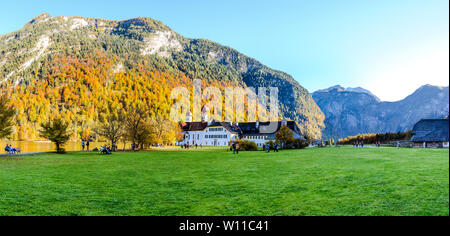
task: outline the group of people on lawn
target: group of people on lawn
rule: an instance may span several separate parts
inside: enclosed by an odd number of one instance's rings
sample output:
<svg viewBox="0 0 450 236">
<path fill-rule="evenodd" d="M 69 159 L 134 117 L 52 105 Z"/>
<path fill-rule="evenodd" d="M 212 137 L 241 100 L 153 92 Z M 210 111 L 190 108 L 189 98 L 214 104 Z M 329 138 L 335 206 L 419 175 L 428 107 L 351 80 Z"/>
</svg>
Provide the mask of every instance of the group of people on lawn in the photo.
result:
<svg viewBox="0 0 450 236">
<path fill-rule="evenodd" d="M 264 147 L 264 151 L 268 153 L 272 150 L 275 152 L 279 152 L 279 145 L 277 144 L 270 145 L 268 142 Z M 233 154 L 239 154 L 240 148 L 239 143 L 232 143 L 231 147 L 230 148 L 233 152 Z"/>
<path fill-rule="evenodd" d="M 276 144 L 271 145 L 268 143 L 264 146 L 264 150 L 268 153 L 272 150 L 275 152 L 279 152 L 279 145 L 275 143 Z"/>
<path fill-rule="evenodd" d="M 357 141 L 353 143 L 353 147 L 364 147 L 364 143 L 362 140 L 361 142 Z M 381 147 L 381 143 L 380 141 L 376 141 L 375 144 L 376 147 Z"/>
<path fill-rule="evenodd" d="M 103 154 L 107 155 L 111 155 L 113 149 L 111 147 L 104 145 L 99 148 L 101 149 L 95 148 L 94 151 L 98 151 Z M 90 144 L 90 140 L 84 141 L 86 140 L 82 140 L 81 147 L 82 145 L 82 149 L 84 152 L 86 148 L 86 152 L 87 151 L 91 150 L 89 148 Z M 113 145 L 114 149 L 116 147 L 114 143 Z"/>
<path fill-rule="evenodd" d="M 230 148 L 233 152 L 233 154 L 239 154 L 240 148 L 239 143 L 237 143 L 233 142 Z"/>
<path fill-rule="evenodd" d="M 353 147 L 364 147 L 364 143 L 362 140 L 361 142 L 357 141 L 353 143 Z"/>
<path fill-rule="evenodd" d="M 183 148 L 186 149 L 190 149 L 191 147 L 194 148 L 194 146 L 197 150 L 200 146 L 200 148 L 203 148 L 203 145 L 199 144 L 201 145 L 196 144 L 192 145 L 187 144 L 181 145 L 182 150 Z"/>
<path fill-rule="evenodd" d="M 112 150 L 111 148 L 106 146 L 107 145 L 102 145 L 104 146 L 101 146 L 99 151 L 103 154 L 108 155 L 112 155 Z"/>
<path fill-rule="evenodd" d="M 86 151 L 89 151 L 90 142 L 88 139 L 87 141 L 83 140 L 82 141 L 81 146 L 82 144 L 82 150 L 84 151 L 86 147 Z"/>
<path fill-rule="evenodd" d="M 14 148 L 10 145 L 7 144 L 5 148 L 5 150 L 8 154 L 12 155 L 10 154 L 16 154 L 20 153 L 20 148 Z"/>
</svg>

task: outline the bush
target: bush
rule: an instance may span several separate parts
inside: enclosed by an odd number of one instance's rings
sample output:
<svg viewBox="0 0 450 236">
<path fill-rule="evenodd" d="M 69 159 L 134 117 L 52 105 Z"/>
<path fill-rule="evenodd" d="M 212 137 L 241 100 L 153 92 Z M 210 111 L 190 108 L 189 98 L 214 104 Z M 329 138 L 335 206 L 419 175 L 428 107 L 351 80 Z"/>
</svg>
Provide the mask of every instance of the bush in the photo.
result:
<svg viewBox="0 0 450 236">
<path fill-rule="evenodd" d="M 306 149 L 304 148 L 308 147 L 308 145 L 307 141 L 300 139 L 295 139 L 293 142 L 293 147 L 296 149 Z"/>
<path fill-rule="evenodd" d="M 258 149 L 257 144 L 251 141 L 242 140 L 240 141 L 234 142 L 237 143 L 239 145 L 240 151 L 257 151 Z"/>
<path fill-rule="evenodd" d="M 300 139 L 294 139 L 294 140 L 286 142 L 283 149 L 306 149 L 304 148 L 308 147 L 308 142 L 304 140 Z M 270 141 L 269 141 L 268 143 L 272 148 L 275 143 L 276 142 Z"/>
</svg>

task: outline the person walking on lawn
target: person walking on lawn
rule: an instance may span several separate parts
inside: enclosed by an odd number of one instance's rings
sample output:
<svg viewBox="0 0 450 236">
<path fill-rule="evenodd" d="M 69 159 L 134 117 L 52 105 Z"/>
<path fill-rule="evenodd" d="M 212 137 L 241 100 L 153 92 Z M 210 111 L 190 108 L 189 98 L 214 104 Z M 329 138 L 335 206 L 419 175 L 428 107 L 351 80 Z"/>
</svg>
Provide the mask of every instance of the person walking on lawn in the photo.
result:
<svg viewBox="0 0 450 236">
<path fill-rule="evenodd" d="M 81 144 L 82 146 L 82 151 L 84 151 L 85 147 L 85 142 L 83 139 Z"/>
</svg>

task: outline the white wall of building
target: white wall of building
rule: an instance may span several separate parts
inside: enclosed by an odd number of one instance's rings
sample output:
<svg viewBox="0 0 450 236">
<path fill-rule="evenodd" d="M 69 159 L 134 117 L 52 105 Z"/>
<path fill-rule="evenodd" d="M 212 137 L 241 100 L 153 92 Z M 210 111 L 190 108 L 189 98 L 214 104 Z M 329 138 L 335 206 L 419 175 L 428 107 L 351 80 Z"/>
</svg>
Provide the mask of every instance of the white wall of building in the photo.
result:
<svg viewBox="0 0 450 236">
<path fill-rule="evenodd" d="M 187 144 L 191 146 L 199 145 L 206 146 L 216 146 L 225 147 L 229 146 L 230 142 L 233 141 L 238 140 L 238 135 L 230 132 L 221 126 L 215 127 L 209 127 L 202 131 L 190 131 L 185 133 L 185 140 L 177 145 L 182 145 Z"/>
<path fill-rule="evenodd" d="M 270 141 L 266 135 L 253 136 L 249 135 L 251 136 L 244 136 L 242 139 L 242 140 L 251 141 L 257 144 L 258 147 L 263 148 L 266 143 Z"/>
</svg>

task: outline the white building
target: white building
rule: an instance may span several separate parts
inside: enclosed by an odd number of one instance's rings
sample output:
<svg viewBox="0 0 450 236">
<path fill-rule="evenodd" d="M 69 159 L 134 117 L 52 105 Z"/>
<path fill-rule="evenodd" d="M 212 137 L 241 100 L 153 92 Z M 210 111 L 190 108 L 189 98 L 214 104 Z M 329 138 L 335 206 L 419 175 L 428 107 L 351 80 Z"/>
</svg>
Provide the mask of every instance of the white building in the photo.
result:
<svg viewBox="0 0 450 236">
<path fill-rule="evenodd" d="M 179 145 L 187 144 L 191 146 L 196 146 L 194 145 L 203 146 L 221 146 L 225 147 L 230 145 L 232 141 L 235 141 L 239 139 L 239 134 L 238 130 L 229 123 L 217 122 L 213 122 L 192 122 L 184 123 L 182 127 L 184 134 L 184 141 L 180 142 Z"/>
<path fill-rule="evenodd" d="M 200 122 L 192 122 L 192 115 L 189 111 L 187 115 L 187 122 L 183 123 L 181 127 L 184 135 L 184 140 L 178 143 L 178 145 L 201 146 L 218 146 L 225 147 L 230 146 L 233 141 L 242 140 L 246 140 L 254 142 L 261 148 L 269 141 L 275 141 L 275 135 L 282 126 L 288 126 L 294 133 L 294 137 L 297 139 L 304 139 L 304 137 L 300 135 L 300 130 L 295 122 L 291 121 L 284 121 L 276 122 L 276 131 L 266 132 L 264 128 L 269 126 L 269 122 L 254 122 L 240 123 L 228 122 L 206 121 L 208 116 L 204 115 L 202 117 L 204 121 Z"/>
</svg>

